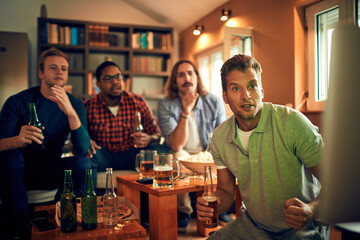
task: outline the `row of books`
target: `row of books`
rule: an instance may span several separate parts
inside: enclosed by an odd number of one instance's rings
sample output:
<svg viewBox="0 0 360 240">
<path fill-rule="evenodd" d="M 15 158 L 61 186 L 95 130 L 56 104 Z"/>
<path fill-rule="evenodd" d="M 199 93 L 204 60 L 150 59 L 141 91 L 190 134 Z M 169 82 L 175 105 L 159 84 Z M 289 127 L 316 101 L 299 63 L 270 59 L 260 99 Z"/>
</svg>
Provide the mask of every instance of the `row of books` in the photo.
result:
<svg viewBox="0 0 360 240">
<path fill-rule="evenodd" d="M 171 35 L 170 33 L 161 33 L 149 31 L 145 32 L 137 32 L 132 34 L 132 44 L 133 48 L 150 49 L 154 49 L 171 50 L 172 46 Z"/>
<path fill-rule="evenodd" d="M 54 23 L 46 22 L 41 25 L 40 42 L 46 44 L 53 44 L 76 45 L 82 45 L 85 43 L 85 39 L 84 28 L 71 26 L 65 26 Z"/>
<path fill-rule="evenodd" d="M 96 84 L 97 78 L 96 80 L 96 76 L 92 73 L 88 73 L 88 95 L 91 96 L 95 95 L 99 93 L 99 89 Z M 130 78 L 126 78 L 125 80 L 124 78 L 125 83 L 124 86 L 124 90 L 130 92 L 131 85 L 131 81 Z"/>
<path fill-rule="evenodd" d="M 164 66 L 164 61 L 163 57 L 155 56 L 134 56 L 133 59 L 133 70 L 136 72 L 160 72 L 164 71 L 163 64 Z"/>
<path fill-rule="evenodd" d="M 100 46 L 107 47 L 111 46 L 120 47 L 124 47 L 128 46 L 127 36 L 127 32 L 119 32 L 111 31 L 109 30 L 109 26 L 101 25 L 89 25 L 89 45 L 92 46 Z"/>
</svg>

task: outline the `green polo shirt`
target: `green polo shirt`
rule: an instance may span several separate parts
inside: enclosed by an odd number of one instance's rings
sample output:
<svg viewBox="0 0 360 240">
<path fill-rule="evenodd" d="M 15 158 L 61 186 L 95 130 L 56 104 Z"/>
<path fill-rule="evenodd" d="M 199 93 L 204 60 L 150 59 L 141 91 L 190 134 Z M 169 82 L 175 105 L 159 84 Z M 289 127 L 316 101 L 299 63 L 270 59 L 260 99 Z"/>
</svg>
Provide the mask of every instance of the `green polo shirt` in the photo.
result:
<svg viewBox="0 0 360 240">
<path fill-rule="evenodd" d="M 227 167 L 237 179 L 242 198 L 251 217 L 257 224 L 270 231 L 280 231 L 290 228 L 284 223 L 283 205 L 286 200 L 296 197 L 306 203 L 311 202 L 318 194 L 320 190 L 320 184 L 307 168 L 317 165 L 321 160 L 320 156 L 323 145 L 322 137 L 315 126 L 300 112 L 287 107 L 268 103 L 264 103 L 258 125 L 249 138 L 248 152 L 244 150 L 237 134 L 237 127 L 234 115 L 217 128 L 213 133 L 211 150 L 214 160 L 219 169 Z"/>
</svg>

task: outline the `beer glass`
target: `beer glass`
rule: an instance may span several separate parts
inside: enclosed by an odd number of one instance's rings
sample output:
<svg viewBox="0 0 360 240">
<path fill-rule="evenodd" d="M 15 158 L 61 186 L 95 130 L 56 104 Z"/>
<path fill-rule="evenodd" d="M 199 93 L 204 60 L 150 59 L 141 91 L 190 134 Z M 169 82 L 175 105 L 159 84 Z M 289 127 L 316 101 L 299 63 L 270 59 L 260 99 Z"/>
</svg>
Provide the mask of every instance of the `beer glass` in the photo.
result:
<svg viewBox="0 0 360 240">
<path fill-rule="evenodd" d="M 141 150 L 136 156 L 135 168 L 138 173 L 140 174 L 139 179 L 150 178 L 154 177 L 153 176 L 153 164 L 154 160 L 157 155 L 157 151 L 151 150 Z"/>
<path fill-rule="evenodd" d="M 173 160 L 172 154 L 159 154 L 155 157 L 154 164 L 154 168 L 153 187 L 156 188 L 171 188 L 173 187 L 173 183 L 180 175 L 180 168 L 178 160 L 174 159 Z"/>
</svg>

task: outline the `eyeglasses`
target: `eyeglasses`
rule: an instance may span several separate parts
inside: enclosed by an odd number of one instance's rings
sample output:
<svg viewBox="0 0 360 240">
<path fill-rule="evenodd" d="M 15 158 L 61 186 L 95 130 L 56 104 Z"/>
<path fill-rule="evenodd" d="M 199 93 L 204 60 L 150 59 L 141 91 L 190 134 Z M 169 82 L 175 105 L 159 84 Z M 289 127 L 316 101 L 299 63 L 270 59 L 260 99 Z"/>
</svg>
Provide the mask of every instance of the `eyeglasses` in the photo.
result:
<svg viewBox="0 0 360 240">
<path fill-rule="evenodd" d="M 119 73 L 112 76 L 110 75 L 105 75 L 102 79 L 105 83 L 109 83 L 112 82 L 113 78 L 114 79 L 118 81 L 121 81 L 123 78 L 123 76 Z"/>
</svg>

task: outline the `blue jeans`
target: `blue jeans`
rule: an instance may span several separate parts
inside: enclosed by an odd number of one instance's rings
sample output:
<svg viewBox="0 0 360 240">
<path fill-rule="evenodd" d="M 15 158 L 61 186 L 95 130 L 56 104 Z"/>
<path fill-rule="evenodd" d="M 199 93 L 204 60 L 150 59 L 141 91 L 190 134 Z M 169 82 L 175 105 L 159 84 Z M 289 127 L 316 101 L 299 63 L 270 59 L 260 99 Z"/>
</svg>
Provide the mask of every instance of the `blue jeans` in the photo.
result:
<svg viewBox="0 0 360 240">
<path fill-rule="evenodd" d="M 64 182 L 64 170 L 71 169 L 72 173 L 74 189 L 76 196 L 80 196 L 82 191 L 85 179 L 85 169 L 90 168 L 90 161 L 86 158 L 82 156 L 78 156 L 66 158 L 53 158 L 50 156 L 45 159 L 33 159 L 25 158 L 19 150 L 0 151 L 0 194 L 8 225 L 8 230 L 17 232 L 29 231 L 30 227 L 30 215 L 28 207 L 27 190 L 34 189 L 53 189 L 58 188 L 61 194 Z"/>
<path fill-rule="evenodd" d="M 105 147 L 101 147 L 101 149 L 96 149 L 96 153 L 91 160 L 91 164 L 93 171 L 93 177 L 94 189 L 97 189 L 97 172 L 105 172 L 107 168 L 113 168 L 113 170 L 135 170 L 135 161 L 136 155 L 141 149 L 136 148 L 132 148 L 127 151 L 116 153 L 112 152 Z"/>
</svg>

